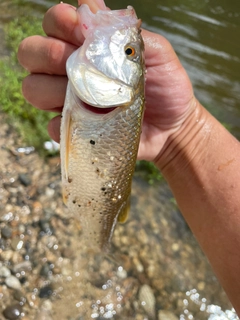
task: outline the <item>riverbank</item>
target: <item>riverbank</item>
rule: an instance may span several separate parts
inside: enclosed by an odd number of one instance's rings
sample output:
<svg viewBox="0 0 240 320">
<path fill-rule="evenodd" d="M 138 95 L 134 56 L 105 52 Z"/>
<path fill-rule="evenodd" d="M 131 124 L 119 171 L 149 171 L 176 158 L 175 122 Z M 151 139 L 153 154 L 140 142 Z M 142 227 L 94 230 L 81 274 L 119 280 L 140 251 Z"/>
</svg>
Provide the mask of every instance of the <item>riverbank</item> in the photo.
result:
<svg viewBox="0 0 240 320">
<path fill-rule="evenodd" d="M 208 319 L 209 314 L 199 310 L 204 300 L 208 304 L 220 305 L 224 310 L 232 308 L 200 249 L 172 200 L 172 196 L 164 182 L 151 186 L 143 180 L 135 176 L 133 184 L 131 214 L 126 224 L 118 225 L 113 237 L 111 254 L 115 259 L 84 252 L 81 246 L 81 227 L 74 217 L 71 217 L 62 203 L 59 161 L 58 156 L 43 159 L 33 148 L 27 148 L 10 125 L 6 121 L 5 116 L 0 114 L 0 177 L 0 234 L 0 319 L 48 320 L 63 319 L 90 319 L 85 315 L 88 311 L 98 319 L 112 318 L 117 319 L 139 319 L 176 320 L 186 311 L 185 317 L 192 313 L 194 320 Z M 104 300 L 107 292 L 109 297 Z M 108 286 L 103 290 L 104 285 Z"/>
</svg>

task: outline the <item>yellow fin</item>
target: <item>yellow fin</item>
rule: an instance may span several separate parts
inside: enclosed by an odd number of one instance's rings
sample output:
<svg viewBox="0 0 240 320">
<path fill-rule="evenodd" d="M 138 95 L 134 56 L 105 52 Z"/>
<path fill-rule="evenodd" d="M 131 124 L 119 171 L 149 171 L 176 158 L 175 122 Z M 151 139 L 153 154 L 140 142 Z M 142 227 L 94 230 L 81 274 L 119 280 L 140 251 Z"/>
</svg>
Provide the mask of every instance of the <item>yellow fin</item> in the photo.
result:
<svg viewBox="0 0 240 320">
<path fill-rule="evenodd" d="M 69 162 L 69 157 L 71 146 L 71 129 L 72 121 L 71 116 L 69 111 L 67 110 L 63 115 L 61 126 L 61 154 L 63 163 L 62 164 L 62 174 L 63 192 L 62 190 L 63 200 L 64 204 L 66 204 L 68 199 L 68 192 L 66 187 L 69 180 L 68 170 Z"/>
<path fill-rule="evenodd" d="M 130 199 L 131 195 L 129 195 L 127 200 L 120 210 L 119 214 L 118 215 L 118 222 L 123 223 L 125 223 L 127 221 L 130 209 Z"/>
</svg>

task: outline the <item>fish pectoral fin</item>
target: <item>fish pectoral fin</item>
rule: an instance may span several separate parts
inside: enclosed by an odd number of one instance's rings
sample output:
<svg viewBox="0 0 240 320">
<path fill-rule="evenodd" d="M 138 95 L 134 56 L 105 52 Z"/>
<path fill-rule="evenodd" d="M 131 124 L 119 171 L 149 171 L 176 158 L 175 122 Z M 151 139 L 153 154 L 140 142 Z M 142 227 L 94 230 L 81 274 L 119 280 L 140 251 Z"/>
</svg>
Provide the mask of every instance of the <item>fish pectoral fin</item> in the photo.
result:
<svg viewBox="0 0 240 320">
<path fill-rule="evenodd" d="M 123 223 L 125 223 L 127 221 L 130 209 L 130 201 L 131 195 L 129 195 L 126 201 L 122 206 L 118 215 L 118 222 Z"/>
</svg>

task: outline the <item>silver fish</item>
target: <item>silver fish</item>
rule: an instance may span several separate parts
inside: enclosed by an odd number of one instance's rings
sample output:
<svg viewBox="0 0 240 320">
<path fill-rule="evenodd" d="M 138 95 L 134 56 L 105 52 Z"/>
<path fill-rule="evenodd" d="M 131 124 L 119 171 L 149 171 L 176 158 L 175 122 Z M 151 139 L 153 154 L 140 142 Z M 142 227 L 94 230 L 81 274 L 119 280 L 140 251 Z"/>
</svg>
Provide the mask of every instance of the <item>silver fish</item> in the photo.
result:
<svg viewBox="0 0 240 320">
<path fill-rule="evenodd" d="M 87 5 L 83 5 L 78 9 L 80 29 L 85 37 L 83 45 L 70 56 L 67 63 L 68 84 L 61 126 L 61 161 L 63 192 L 63 199 L 69 210 L 80 222 L 84 237 L 90 246 L 96 246 L 100 248 L 107 248 L 117 222 L 126 220 L 129 207 L 132 178 L 134 171 L 140 136 L 144 104 L 144 60 L 143 56 L 144 46 L 140 31 L 140 23 L 133 8 L 129 6 L 125 9 L 113 11 L 99 11 L 94 15 Z"/>
</svg>

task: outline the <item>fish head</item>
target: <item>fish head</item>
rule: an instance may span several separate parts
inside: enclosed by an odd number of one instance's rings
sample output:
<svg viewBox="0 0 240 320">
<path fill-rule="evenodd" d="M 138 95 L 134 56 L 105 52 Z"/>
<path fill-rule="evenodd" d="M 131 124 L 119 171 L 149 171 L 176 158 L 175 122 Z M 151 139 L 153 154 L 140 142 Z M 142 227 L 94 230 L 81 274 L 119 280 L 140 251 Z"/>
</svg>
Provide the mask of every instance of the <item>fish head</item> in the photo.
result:
<svg viewBox="0 0 240 320">
<path fill-rule="evenodd" d="M 92 13 L 87 5 L 82 5 L 79 10 L 79 24 L 81 31 L 85 37 L 85 41 L 81 47 L 71 55 L 67 62 L 67 70 L 68 76 L 76 95 L 83 101 L 88 104 L 101 108 L 106 108 L 131 104 L 136 94 L 137 90 L 144 85 L 144 56 L 143 58 L 144 47 L 140 29 L 140 21 L 137 17 L 133 8 L 129 6 L 127 9 L 111 11 L 99 11 L 95 14 Z"/>
</svg>

